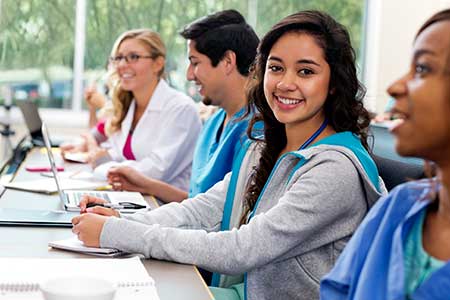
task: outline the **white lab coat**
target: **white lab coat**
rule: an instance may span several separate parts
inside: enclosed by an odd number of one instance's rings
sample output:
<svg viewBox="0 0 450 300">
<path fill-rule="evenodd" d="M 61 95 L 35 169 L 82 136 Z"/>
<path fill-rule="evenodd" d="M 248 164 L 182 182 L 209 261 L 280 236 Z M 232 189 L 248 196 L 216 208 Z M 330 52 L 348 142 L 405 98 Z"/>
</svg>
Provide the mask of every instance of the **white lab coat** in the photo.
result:
<svg viewBox="0 0 450 300">
<path fill-rule="evenodd" d="M 182 189 L 188 192 L 194 148 L 202 126 L 194 101 L 186 95 L 170 87 L 162 78 L 158 84 L 144 113 L 136 126 L 132 135 L 131 148 L 136 160 L 127 160 L 123 155 L 123 148 L 131 127 L 135 108 L 135 101 L 133 100 L 125 118 L 122 122 L 120 131 L 114 133 L 108 138 L 111 147 L 108 151 L 112 159 L 123 164 L 131 166 L 152 178 L 160 180 Z"/>
</svg>

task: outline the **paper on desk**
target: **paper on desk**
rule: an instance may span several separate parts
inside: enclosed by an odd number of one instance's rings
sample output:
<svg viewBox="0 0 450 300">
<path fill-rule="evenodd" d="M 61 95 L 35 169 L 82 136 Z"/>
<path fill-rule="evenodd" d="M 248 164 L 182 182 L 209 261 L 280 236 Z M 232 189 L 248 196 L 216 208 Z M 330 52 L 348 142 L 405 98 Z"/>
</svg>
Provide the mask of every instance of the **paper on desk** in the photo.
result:
<svg viewBox="0 0 450 300">
<path fill-rule="evenodd" d="M 58 172 L 58 177 L 61 178 L 65 178 L 77 180 L 96 180 L 98 181 L 94 176 L 92 172 L 86 170 L 80 171 L 82 170 L 78 171 L 70 171 Z M 45 177 L 50 177 L 50 178 L 54 177 L 52 172 L 41 172 L 40 174 Z"/>
<path fill-rule="evenodd" d="M 123 259 L 89 259 L 55 258 L 51 259 L 33 258 L 0 258 L 0 270 L 9 270 L 6 272 L 0 272 L 0 299 L 12 299 L 43 300 L 42 294 L 33 287 L 51 279 L 61 277 L 95 277 L 105 279 L 117 284 L 118 288 L 114 300 L 159 300 L 154 282 L 145 269 L 139 258 L 134 257 Z"/>
<path fill-rule="evenodd" d="M 64 154 L 64 159 L 66 159 L 68 161 L 82 163 L 88 163 L 88 153 L 86 152 L 69 152 Z"/>
<path fill-rule="evenodd" d="M 15 181 L 3 184 L 8 188 L 21 190 L 33 192 L 44 193 L 49 194 L 57 192 L 57 187 L 54 178 L 46 178 L 44 179 L 31 180 L 19 181 Z M 94 189 L 102 187 L 108 184 L 104 181 L 80 180 L 71 179 L 67 178 L 61 178 L 60 183 L 60 188 L 63 190 L 73 190 L 90 189 Z"/>
<path fill-rule="evenodd" d="M 77 252 L 83 253 L 91 255 L 107 257 L 113 257 L 118 256 L 126 254 L 118 249 L 108 248 L 101 248 L 87 247 L 75 236 L 72 237 L 67 239 L 49 242 L 48 246 L 59 249 Z"/>
</svg>

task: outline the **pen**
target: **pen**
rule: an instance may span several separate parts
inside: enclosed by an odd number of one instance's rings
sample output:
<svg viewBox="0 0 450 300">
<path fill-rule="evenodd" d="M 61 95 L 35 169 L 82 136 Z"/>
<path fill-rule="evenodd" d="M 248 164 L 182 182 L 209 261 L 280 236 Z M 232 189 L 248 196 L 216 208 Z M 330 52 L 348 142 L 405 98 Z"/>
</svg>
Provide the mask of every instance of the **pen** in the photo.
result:
<svg viewBox="0 0 450 300">
<path fill-rule="evenodd" d="M 109 203 L 88 203 L 86 206 L 87 208 L 92 207 L 98 206 L 103 207 L 115 209 L 120 210 L 118 209 L 122 209 L 126 208 L 122 205 L 120 205 Z"/>
<path fill-rule="evenodd" d="M 92 202 L 87 204 L 86 208 L 97 206 L 105 207 L 115 209 L 138 209 L 145 208 L 146 206 L 134 203 L 128 202 L 119 202 L 118 204 L 106 203 L 92 203 Z"/>
<path fill-rule="evenodd" d="M 86 204 L 86 208 L 91 207 L 98 206 L 110 208 L 115 209 L 122 209 L 126 208 L 122 205 L 115 204 L 109 203 L 91 203 L 93 202 Z"/>
<path fill-rule="evenodd" d="M 25 169 L 30 172 L 48 172 L 52 171 L 51 167 L 43 166 L 27 166 Z M 64 171 L 64 167 L 60 166 L 59 166 L 55 168 L 58 170 L 56 171 L 60 172 Z"/>
</svg>

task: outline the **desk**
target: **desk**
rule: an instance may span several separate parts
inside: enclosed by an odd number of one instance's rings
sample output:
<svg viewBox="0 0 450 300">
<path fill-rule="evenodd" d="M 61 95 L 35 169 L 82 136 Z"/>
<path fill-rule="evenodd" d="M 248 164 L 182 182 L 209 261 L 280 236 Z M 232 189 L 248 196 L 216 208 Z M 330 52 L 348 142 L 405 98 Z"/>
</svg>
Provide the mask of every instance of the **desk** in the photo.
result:
<svg viewBox="0 0 450 300">
<path fill-rule="evenodd" d="M 72 232 L 67 228 L 34 227 L 16 226 L 0 226 L 0 257 L 31 257 L 54 258 L 92 258 L 92 256 L 53 249 L 47 246 L 48 241 L 63 239 L 70 237 Z M 195 266 L 154 260 L 143 260 L 144 265 L 148 272 L 154 279 L 161 300 L 193 299 L 198 300 L 209 300 L 213 298 Z M 27 207 L 31 209 L 58 209 L 59 199 L 56 195 L 49 196 L 41 194 L 18 191 L 7 189 L 0 200 L 0 208 L 20 208 Z M 46 162 L 46 156 L 38 149 L 33 149 L 29 154 L 16 175 L 15 180 L 23 180 L 35 177 L 40 178 L 40 174 L 25 172 L 25 164 L 32 163 Z M 83 165 L 65 163 L 66 169 L 79 168 Z M 154 201 L 149 201 L 150 205 L 155 205 Z"/>
</svg>

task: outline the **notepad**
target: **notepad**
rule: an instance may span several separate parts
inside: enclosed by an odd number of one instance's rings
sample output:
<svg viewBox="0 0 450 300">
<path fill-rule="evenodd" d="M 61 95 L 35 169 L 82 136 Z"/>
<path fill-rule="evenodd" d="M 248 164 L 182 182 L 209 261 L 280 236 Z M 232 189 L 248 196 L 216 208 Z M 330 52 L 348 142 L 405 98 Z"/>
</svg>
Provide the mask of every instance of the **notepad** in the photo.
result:
<svg viewBox="0 0 450 300">
<path fill-rule="evenodd" d="M 111 248 L 100 248 L 88 247 L 83 244 L 76 236 L 67 239 L 49 242 L 48 245 L 53 248 L 82 253 L 96 256 L 109 257 L 114 257 L 121 256 L 127 253 L 121 251 L 117 249 Z"/>
<path fill-rule="evenodd" d="M 69 152 L 64 154 L 64 158 L 68 161 L 80 163 L 88 163 L 88 153 L 86 152 Z"/>
<path fill-rule="evenodd" d="M 139 258 L 135 257 L 133 258 L 119 259 L 75 259 L 11 258 L 0 258 L 0 295 L 0 299 L 31 300 L 43 300 L 43 296 L 39 289 L 40 284 L 50 279 L 60 277 L 98 277 L 111 281 L 117 285 L 117 290 L 114 300 L 159 300 L 155 285 L 153 280 L 148 274 Z"/>
<path fill-rule="evenodd" d="M 8 188 L 27 191 L 40 193 L 51 194 L 57 192 L 57 187 L 54 178 L 45 178 L 47 179 L 42 179 L 21 181 L 17 181 L 6 183 L 3 185 Z M 63 178 L 60 183 L 62 190 L 73 190 L 90 189 L 94 189 L 105 186 L 106 182 L 102 181 L 75 180 L 73 179 Z"/>
</svg>

